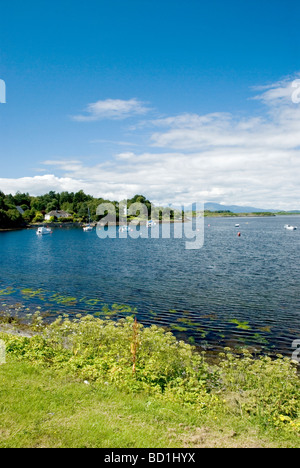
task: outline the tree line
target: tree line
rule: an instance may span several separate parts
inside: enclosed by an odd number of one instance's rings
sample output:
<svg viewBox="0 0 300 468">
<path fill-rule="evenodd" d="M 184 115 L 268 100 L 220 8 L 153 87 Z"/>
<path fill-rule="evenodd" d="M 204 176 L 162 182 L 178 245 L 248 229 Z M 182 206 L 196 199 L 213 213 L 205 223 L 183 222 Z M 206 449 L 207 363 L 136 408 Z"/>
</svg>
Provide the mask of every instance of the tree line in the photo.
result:
<svg viewBox="0 0 300 468">
<path fill-rule="evenodd" d="M 116 216 L 117 222 L 124 213 L 119 213 L 119 202 L 98 198 L 85 194 L 82 189 L 78 192 L 67 192 L 57 193 L 53 191 L 41 196 L 32 196 L 27 193 L 22 193 L 18 192 L 14 195 L 11 194 L 7 195 L 0 191 L 0 229 L 16 228 L 23 227 L 32 223 L 40 223 L 44 221 L 46 214 L 52 211 L 64 211 L 72 216 L 65 218 L 60 218 L 59 222 L 88 222 L 90 213 L 91 221 L 97 222 L 102 218 L 97 213 L 97 207 L 103 203 L 112 203 L 115 207 Z M 174 211 L 167 208 L 158 207 L 154 208 L 150 201 L 145 196 L 136 194 L 133 198 L 125 201 L 128 209 L 134 203 L 141 203 L 147 207 L 149 215 L 161 220 L 166 216 L 174 219 Z M 51 221 L 55 221 L 54 217 Z"/>
</svg>

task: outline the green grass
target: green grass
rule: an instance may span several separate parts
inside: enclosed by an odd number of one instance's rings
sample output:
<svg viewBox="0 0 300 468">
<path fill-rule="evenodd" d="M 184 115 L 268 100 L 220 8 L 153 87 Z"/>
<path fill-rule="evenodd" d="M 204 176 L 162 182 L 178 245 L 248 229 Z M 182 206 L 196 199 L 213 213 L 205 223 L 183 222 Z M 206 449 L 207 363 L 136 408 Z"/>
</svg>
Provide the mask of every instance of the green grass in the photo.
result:
<svg viewBox="0 0 300 468">
<path fill-rule="evenodd" d="M 62 375 L 52 370 L 36 367 L 26 362 L 20 362 L 9 359 L 7 364 L 0 366 L 0 448 L 162 448 L 191 447 L 271 447 L 279 446 L 288 447 L 296 446 L 292 441 L 278 435 L 276 440 L 271 436 L 262 435 L 259 428 L 236 416 L 210 417 L 202 416 L 179 404 L 158 401 L 146 395 L 140 394 L 133 397 L 131 393 L 122 392 L 111 386 L 100 387 L 95 385 L 87 385 L 82 382 Z"/>
<path fill-rule="evenodd" d="M 288 359 L 263 357 L 255 360 L 246 349 L 242 355 L 236 355 L 227 348 L 217 364 L 211 364 L 190 345 L 177 341 L 173 335 L 157 327 L 145 328 L 130 319 L 114 322 L 101 320 L 88 316 L 71 322 L 67 317 L 41 329 L 42 334 L 31 338 L 2 333 L 0 337 L 6 344 L 7 363 L 0 365 L 0 448 L 35 447 L 154 448 L 201 447 L 300 447 L 300 381 L 295 368 Z M 41 327 L 38 319 L 33 327 Z"/>
<path fill-rule="evenodd" d="M 171 414 L 171 410 L 163 409 L 163 405 L 158 405 L 143 396 L 136 396 L 133 400 L 132 395 L 121 392 L 111 387 L 107 388 L 96 388 L 92 385 L 87 385 L 82 382 L 59 376 L 51 371 L 32 367 L 29 363 L 10 362 L 0 368 L 1 412 L 0 432 L 1 436 L 0 447 L 117 447 L 155 447 L 160 446 L 171 447 L 172 441 L 166 427 L 167 423 L 174 423 L 176 418 Z M 180 445 L 177 437 L 176 447 Z"/>
</svg>

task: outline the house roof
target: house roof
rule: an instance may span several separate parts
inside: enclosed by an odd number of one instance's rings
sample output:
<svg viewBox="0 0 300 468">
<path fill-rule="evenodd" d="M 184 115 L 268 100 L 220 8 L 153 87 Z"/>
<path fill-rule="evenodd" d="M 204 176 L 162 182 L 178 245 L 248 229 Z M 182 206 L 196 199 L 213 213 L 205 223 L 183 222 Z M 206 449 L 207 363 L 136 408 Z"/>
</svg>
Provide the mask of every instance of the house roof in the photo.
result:
<svg viewBox="0 0 300 468">
<path fill-rule="evenodd" d="M 62 217 L 69 217 L 72 215 L 62 210 L 54 210 L 50 212 L 45 216 L 49 216 L 52 217 L 52 216 L 56 217 L 58 215 Z"/>
<path fill-rule="evenodd" d="M 26 212 L 19 206 L 16 206 L 16 208 L 21 215 L 22 215 Z"/>
</svg>

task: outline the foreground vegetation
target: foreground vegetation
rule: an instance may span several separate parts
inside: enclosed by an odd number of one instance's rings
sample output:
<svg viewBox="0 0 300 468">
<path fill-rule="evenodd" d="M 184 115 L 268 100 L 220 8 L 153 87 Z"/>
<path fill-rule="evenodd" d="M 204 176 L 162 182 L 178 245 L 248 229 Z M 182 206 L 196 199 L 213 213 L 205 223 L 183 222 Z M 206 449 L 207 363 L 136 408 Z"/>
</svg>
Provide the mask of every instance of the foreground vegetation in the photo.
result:
<svg viewBox="0 0 300 468">
<path fill-rule="evenodd" d="M 71 320 L 65 315 L 46 327 L 36 315 L 30 330 L 38 333 L 30 337 L 1 332 L 0 337 L 6 344 L 7 364 L 0 366 L 0 447 L 195 447 L 199 446 L 240 447 L 252 446 L 271 447 L 300 447 L 300 384 L 296 364 L 279 355 L 275 361 L 265 356 L 255 360 L 246 349 L 239 357 L 227 348 L 221 356 L 217 364 L 211 364 L 205 356 L 186 343 L 177 341 L 173 335 L 156 326 L 144 327 L 130 317 L 116 322 L 85 316 Z"/>
</svg>

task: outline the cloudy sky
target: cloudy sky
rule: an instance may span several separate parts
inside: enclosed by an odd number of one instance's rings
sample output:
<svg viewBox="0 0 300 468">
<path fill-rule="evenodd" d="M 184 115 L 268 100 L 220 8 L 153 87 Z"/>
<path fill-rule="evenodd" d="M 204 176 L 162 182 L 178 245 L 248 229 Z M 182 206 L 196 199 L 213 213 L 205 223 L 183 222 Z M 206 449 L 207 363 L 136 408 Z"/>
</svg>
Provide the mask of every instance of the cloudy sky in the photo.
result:
<svg viewBox="0 0 300 468">
<path fill-rule="evenodd" d="M 263 208 L 300 209 L 300 128 L 299 1 L 273 1 L 271 7 L 256 1 L 242 3 L 235 0 L 204 2 L 197 0 L 126 1 L 114 0 L 110 2 L 88 0 L 84 5 L 75 1 L 23 2 L 13 0 L 2 8 L 6 22 L 0 33 L 0 79 L 5 80 L 7 91 L 6 104 L 0 104 L 0 190 L 13 193 L 19 190 L 36 195 L 50 191 L 76 191 L 81 189 L 93 195 L 119 200 L 141 192 L 155 203 L 188 204 L 194 202 L 214 201 L 229 204 L 250 205 Z"/>
</svg>

